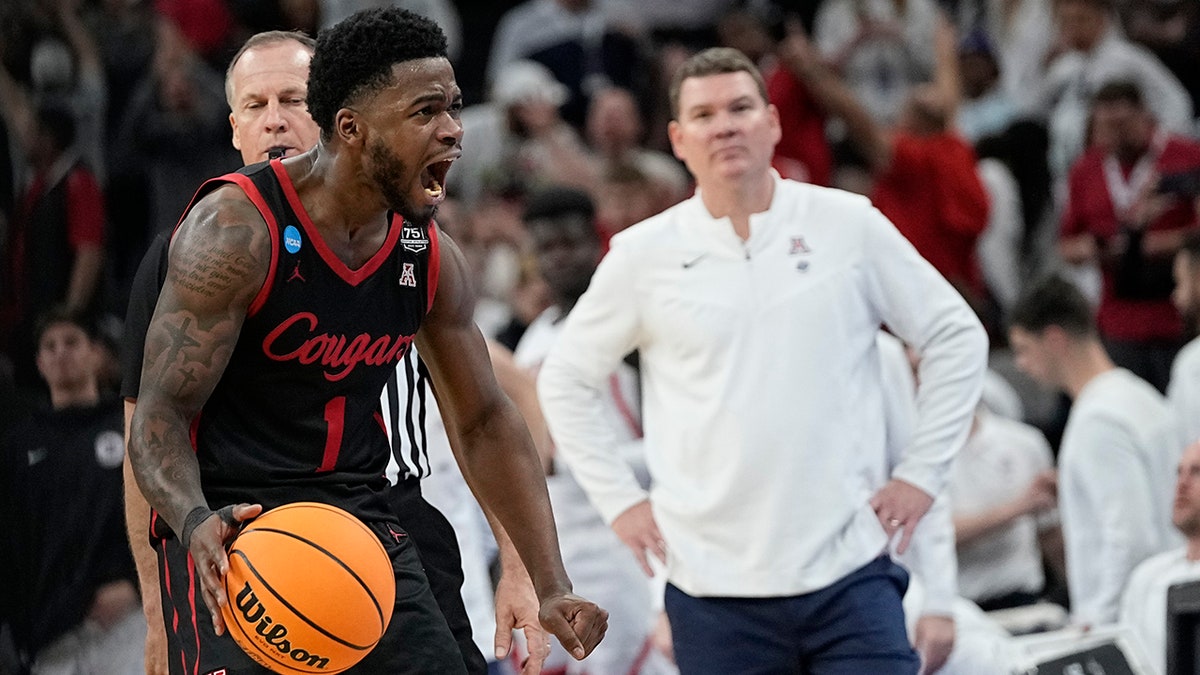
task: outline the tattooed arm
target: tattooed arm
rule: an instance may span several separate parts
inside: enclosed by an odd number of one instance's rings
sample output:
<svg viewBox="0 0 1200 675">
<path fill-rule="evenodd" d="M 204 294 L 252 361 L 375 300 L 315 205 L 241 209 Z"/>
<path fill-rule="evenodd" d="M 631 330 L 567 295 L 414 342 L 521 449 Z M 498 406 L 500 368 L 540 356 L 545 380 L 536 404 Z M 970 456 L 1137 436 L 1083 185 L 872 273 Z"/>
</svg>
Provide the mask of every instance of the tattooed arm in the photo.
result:
<svg viewBox="0 0 1200 675">
<path fill-rule="evenodd" d="M 197 203 L 180 226 L 171 245 L 167 277 L 147 333 L 142 378 L 130 434 L 129 455 L 136 480 L 148 503 L 163 517 L 182 541 L 191 514 L 188 546 L 202 580 L 204 600 L 212 612 L 217 633 L 223 630 L 219 606 L 226 602 L 221 582 L 228 565 L 223 543 L 235 533 L 235 521 L 254 517 L 261 507 L 238 504 L 230 518 L 213 518 L 201 488 L 198 464 L 189 439 L 189 427 L 222 376 L 240 332 L 248 306 L 262 286 L 269 269 L 270 245 L 267 228 L 260 214 L 238 187 L 230 186 L 217 189 Z"/>
</svg>

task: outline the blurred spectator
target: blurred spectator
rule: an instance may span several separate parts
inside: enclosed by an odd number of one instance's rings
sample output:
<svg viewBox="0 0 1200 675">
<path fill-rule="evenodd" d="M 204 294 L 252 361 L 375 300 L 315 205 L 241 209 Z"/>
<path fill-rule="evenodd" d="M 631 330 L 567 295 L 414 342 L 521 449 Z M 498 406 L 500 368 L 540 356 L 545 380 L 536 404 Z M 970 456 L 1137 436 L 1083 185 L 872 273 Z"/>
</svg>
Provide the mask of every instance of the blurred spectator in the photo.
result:
<svg viewBox="0 0 1200 675">
<path fill-rule="evenodd" d="M 1172 523 L 1187 540 L 1183 547 L 1163 552 L 1144 561 L 1134 569 L 1122 598 L 1120 615 L 1121 623 L 1131 628 L 1139 639 L 1144 652 L 1151 658 L 1155 673 L 1166 673 L 1167 640 L 1166 635 L 1168 590 L 1172 585 L 1200 579 L 1200 442 L 1194 441 L 1186 447 L 1178 466 L 1172 510 Z M 1182 664 L 1183 672 L 1187 672 L 1188 664 Z"/>
<path fill-rule="evenodd" d="M 1060 51 L 1049 64 L 1044 79 L 1035 87 L 1029 104 L 1031 112 L 1047 116 L 1051 143 L 1049 157 L 1052 174 L 1062 178 L 1084 149 L 1088 114 L 1094 97 L 1104 84 L 1117 80 L 1132 81 L 1140 89 L 1148 107 L 1164 127 L 1172 131 L 1185 132 L 1191 129 L 1193 112 L 1189 97 L 1178 80 L 1145 48 L 1131 43 L 1122 36 L 1111 11 L 1111 0 L 1053 0 L 1059 33 Z"/>
<path fill-rule="evenodd" d="M 559 108 L 568 99 L 568 91 L 543 65 L 532 61 L 517 61 L 506 65 L 492 86 L 490 102 L 464 108 L 461 118 L 464 131 L 463 146 L 472 149 L 458 160 L 449 175 L 450 190 L 471 207 L 487 194 L 510 196 L 521 194 L 540 184 L 558 183 L 587 188 L 595 185 L 598 171 L 578 133 L 560 117 Z"/>
<path fill-rule="evenodd" d="M 930 78 L 935 66 L 932 46 L 939 17 L 939 8 L 934 0 L 824 0 L 816 14 L 813 36 L 821 54 L 843 78 L 877 123 L 888 125 L 896 122 L 913 86 Z"/>
<path fill-rule="evenodd" d="M 432 20 L 441 27 L 447 38 L 447 52 L 452 63 L 458 61 L 463 45 L 463 35 L 462 24 L 456 4 L 450 0 L 317 0 L 319 7 L 321 28 L 327 28 L 357 12 L 366 9 L 393 6 L 409 10 Z"/>
<path fill-rule="evenodd" d="M 19 42 L 28 41 L 28 86 L 18 83 L 22 71 L 0 68 L 0 107 L 5 108 L 13 143 L 18 147 L 28 145 L 32 127 L 30 120 L 35 109 L 44 106 L 58 107 L 70 111 L 74 118 L 77 131 L 77 149 L 89 168 L 102 184 L 104 176 L 104 127 L 107 94 L 103 71 L 95 41 L 79 17 L 79 0 L 53 0 L 49 3 L 22 7 L 11 17 L 16 29 L 29 33 L 10 40 L 8 36 L 0 37 L 0 54 L 8 61 L 18 60 L 25 55 L 16 53 L 22 46 Z M 16 108 L 23 109 L 13 117 Z"/>
<path fill-rule="evenodd" d="M 978 243 L 982 247 L 989 245 L 985 240 L 999 236 L 1007 237 L 991 230 L 992 223 L 1009 222 L 1004 212 L 1010 208 L 1012 197 L 1001 183 L 1007 183 L 1001 172 L 990 170 L 991 160 L 1000 161 L 1008 171 L 1017 188 L 1016 202 L 1020 210 L 1020 264 L 996 275 L 996 269 L 988 270 L 989 262 L 981 257 L 985 277 L 1001 309 L 1006 312 L 1011 302 L 1004 282 L 993 286 L 993 279 L 1017 274 L 1023 279 L 1036 278 L 1040 272 L 1060 263 L 1057 251 L 1058 225 L 1051 201 L 1050 177 L 1046 159 L 1048 142 L 1045 127 L 1040 123 L 1026 118 L 1013 123 L 1000 134 L 981 138 L 975 143 L 975 150 L 980 160 L 978 167 L 992 200 L 989 228 Z"/>
<path fill-rule="evenodd" d="M 33 175 L 22 195 L 5 245 L 0 290 L 0 351 L 5 351 L 13 358 L 18 384 L 29 387 L 37 382 L 33 369 L 34 344 L 32 338 L 33 321 L 38 311 L 62 303 L 72 312 L 89 312 L 95 309 L 105 249 L 105 218 L 104 203 L 97 180 L 80 158 L 75 146 L 76 128 L 73 113 L 62 107 L 44 105 L 35 112 L 27 156 Z M 0 101 L 0 108 L 11 108 Z"/>
<path fill-rule="evenodd" d="M 1014 101 L 1024 101 L 1031 83 L 1040 81 L 1044 75 L 1045 66 L 1055 38 L 1055 29 L 1051 4 L 1052 0 L 975 0 L 957 2 L 958 25 L 964 34 L 981 31 L 994 50 L 993 54 L 999 64 L 1002 91 Z"/>
<path fill-rule="evenodd" d="M 577 128 L 582 128 L 588 104 L 596 93 L 609 86 L 620 86 L 631 90 L 644 99 L 649 86 L 648 67 L 648 46 L 637 7 L 622 0 L 527 0 L 503 16 L 497 26 L 488 65 L 488 79 L 495 92 L 507 67 L 515 61 L 526 59 L 543 64 L 567 89 L 567 96 L 562 105 L 562 118 Z"/>
<path fill-rule="evenodd" d="M 774 68 L 764 71 L 769 99 L 779 111 L 781 123 L 781 138 L 775 149 L 774 166 L 782 175 L 817 185 L 830 186 L 833 178 L 833 153 L 826 136 L 826 110 L 824 104 L 806 81 L 808 62 L 815 58 L 803 34 L 803 26 L 791 26 L 787 35 L 777 44 L 778 62 Z"/>
<path fill-rule="evenodd" d="M 664 200 L 661 192 L 651 188 L 653 181 L 634 164 L 618 164 L 609 167 L 605 172 L 598 187 L 594 190 L 597 212 L 596 225 L 599 230 L 603 247 L 607 251 L 608 241 L 613 235 L 674 205 L 680 199 Z"/>
<path fill-rule="evenodd" d="M 987 194 L 989 204 L 987 225 L 977 241 L 976 253 L 987 293 L 999 312 L 997 325 L 1003 324 L 1003 320 L 1022 289 L 1024 276 L 1028 270 L 1024 256 L 1024 237 L 1025 229 L 1019 185 L 1006 164 L 997 158 L 981 157 L 975 166 Z"/>
<path fill-rule="evenodd" d="M 152 0 L 156 14 L 164 18 L 176 29 L 188 48 L 214 68 L 222 67 L 236 50 L 237 38 L 234 34 L 234 20 L 228 5 L 224 0 Z"/>
<path fill-rule="evenodd" d="M 1178 536 L 1170 526 L 1172 476 L 1180 455 L 1173 418 L 1164 398 L 1147 382 L 1113 364 L 1100 341 L 1089 304 L 1080 291 L 1062 278 L 1052 277 L 1032 287 L 1015 306 L 1011 319 L 1010 338 L 1018 368 L 1041 383 L 1067 393 L 1073 401 L 1059 451 L 1058 501 L 1064 538 L 1072 621 L 1081 626 L 1101 626 L 1117 620 L 1120 598 L 1132 569 L 1143 560 L 1176 544 Z"/>
<path fill-rule="evenodd" d="M 510 293 L 509 303 L 511 310 L 508 322 L 495 333 L 494 340 L 511 351 L 516 348 L 529 325 L 551 305 L 552 301 L 546 283 L 537 270 L 536 263 L 530 255 L 523 255 L 518 260 L 518 275 Z"/>
<path fill-rule="evenodd" d="M 564 564 L 578 592 L 594 598 L 609 611 L 612 622 L 605 640 L 588 658 L 576 664 L 560 646 L 554 645 L 544 667 L 572 673 L 651 673 L 667 671 L 648 666 L 646 650 L 656 615 L 650 584 L 634 556 L 601 517 L 562 459 L 553 458 L 546 480 L 554 512 Z M 553 303 L 532 321 L 513 353 L 517 365 L 535 375 L 558 337 L 563 320 L 586 289 L 602 253 L 592 200 L 583 191 L 553 186 L 531 194 L 524 215 L 536 263 Z M 641 445 L 641 410 L 637 368 L 623 361 L 610 376 L 610 387 L 602 402 L 606 421 L 621 441 L 622 456 L 648 486 L 649 480 Z"/>
<path fill-rule="evenodd" d="M 1200 110 L 1200 68 L 1196 67 L 1200 60 L 1200 4 L 1187 0 L 1144 0 L 1125 3 L 1123 24 L 1130 38 L 1150 49 L 1180 81 L 1191 97 L 1193 111 Z"/>
<path fill-rule="evenodd" d="M 1174 288 L 1172 300 L 1183 319 L 1185 332 L 1192 339 L 1179 353 L 1173 363 L 1166 396 L 1175 413 L 1180 433 L 1180 445 L 1184 447 L 1200 439 L 1200 231 L 1191 231 L 1185 237 L 1179 251 L 1175 256 L 1173 268 Z M 1200 184 L 1200 172 L 1196 177 Z"/>
<path fill-rule="evenodd" d="M 226 103 L 222 78 L 201 60 L 169 22 L 159 22 L 153 70 L 139 84 L 127 107 L 114 150 L 114 164 L 124 171 L 139 171 L 145 178 L 149 189 L 148 208 L 150 231 L 146 233 L 140 251 L 158 231 L 170 231 L 197 189 L 206 179 L 239 166 L 238 155 L 228 143 L 229 110 Z"/>
<path fill-rule="evenodd" d="M 1171 181 L 1162 182 L 1162 177 L 1200 170 L 1200 143 L 1172 133 L 1156 122 L 1157 109 L 1144 102 L 1139 88 L 1131 82 L 1112 82 L 1098 90 L 1092 107 L 1093 127 L 1097 139 L 1093 147 L 1072 167 L 1066 209 L 1062 219 L 1059 247 L 1063 260 L 1074 265 L 1100 265 L 1102 278 L 1098 317 L 1099 331 L 1113 360 L 1164 391 L 1169 377 L 1171 363 L 1181 344 L 1182 323 L 1169 298 L 1172 285 L 1169 266 L 1185 232 L 1198 224 L 1192 198 L 1173 190 Z"/>
<path fill-rule="evenodd" d="M 123 441 L 120 403 L 101 396 L 97 381 L 98 359 L 96 337 L 89 323 L 64 310 L 53 310 L 40 323 L 37 336 L 37 369 L 50 389 L 49 407 L 39 408 L 0 441 L 0 515 L 8 525 L 5 549 L 9 549 L 0 606 L 10 610 L 0 621 L 10 623 L 24 666 L 36 673 L 141 673 L 145 626 L 137 596 L 133 563 L 123 533 L 122 480 Z"/>
<path fill-rule="evenodd" d="M 585 129 L 588 145 L 597 156 L 600 174 L 610 174 L 617 166 L 630 165 L 646 178 L 642 187 L 654 207 L 653 214 L 675 204 L 688 196 L 691 179 L 680 162 L 665 153 L 648 149 L 643 144 L 645 134 L 642 115 L 631 91 L 613 86 L 597 93 L 589 106 Z"/>
<path fill-rule="evenodd" d="M 960 43 L 958 50 L 959 68 L 963 98 L 955 121 L 958 130 L 968 142 L 974 144 L 982 137 L 1001 133 L 1010 126 L 1016 115 L 1016 105 L 1000 86 L 1000 76 L 999 63 L 992 43 L 983 31 L 977 29 L 967 34 Z"/>
<path fill-rule="evenodd" d="M 104 137 L 110 146 L 114 140 L 126 106 L 143 76 L 151 67 L 155 48 L 155 22 L 159 19 L 147 0 L 101 0 L 85 18 L 88 32 L 95 38 L 108 92 Z"/>
<path fill-rule="evenodd" d="M 954 30 L 943 16 L 937 22 L 935 49 L 937 69 L 933 83 L 916 86 L 908 95 L 896 127 L 884 129 L 868 111 L 866 105 L 803 45 L 803 36 L 794 30 L 791 39 L 800 43 L 795 52 L 803 77 L 829 112 L 845 121 L 850 138 L 859 146 L 874 180 L 869 194 L 876 207 L 895 224 L 921 255 L 966 297 L 977 313 L 982 315 L 987 295 L 975 255 L 976 242 L 988 223 L 988 198 L 978 174 L 973 150 L 950 128 L 957 106 L 959 85 Z"/>
<path fill-rule="evenodd" d="M 987 611 L 1036 603 L 1045 585 L 1040 538 L 1059 535 L 1057 523 L 1046 518 L 1056 506 L 1056 479 L 1050 446 L 1039 431 L 1025 424 L 999 416 L 981 407 L 976 413 L 970 437 L 955 459 L 947 490 L 954 512 L 954 529 L 958 552 L 959 592 Z"/>
<path fill-rule="evenodd" d="M 104 118 L 105 175 L 104 188 L 111 228 L 108 266 L 114 275 L 115 308 L 119 313 L 127 294 L 127 282 L 132 276 L 142 252 L 149 219 L 146 182 L 140 172 L 124 170 L 112 164 L 113 157 L 122 155 L 117 145 L 120 123 L 137 85 L 151 68 L 155 45 L 155 23 L 159 20 L 148 0 L 102 0 L 84 17 L 88 30 L 96 40 L 107 88 L 107 105 Z"/>
</svg>

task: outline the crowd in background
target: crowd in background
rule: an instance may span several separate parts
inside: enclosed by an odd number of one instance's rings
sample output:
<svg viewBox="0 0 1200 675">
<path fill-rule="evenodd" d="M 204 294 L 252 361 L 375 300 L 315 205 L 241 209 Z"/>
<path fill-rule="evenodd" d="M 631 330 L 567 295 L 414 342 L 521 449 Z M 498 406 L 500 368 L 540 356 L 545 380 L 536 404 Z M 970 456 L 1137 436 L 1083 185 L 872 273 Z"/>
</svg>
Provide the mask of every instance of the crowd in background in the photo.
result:
<svg viewBox="0 0 1200 675">
<path fill-rule="evenodd" d="M 172 228 L 202 181 L 241 166 L 230 140 L 224 69 L 246 36 L 270 28 L 315 32 L 364 7 L 395 3 L 435 19 L 444 28 L 465 102 L 463 157 L 452 167 L 438 221 L 466 253 L 479 297 L 476 319 L 485 334 L 511 350 L 552 301 L 528 228 L 527 197 L 554 185 L 583 192 L 600 242 L 692 195 L 692 179 L 670 150 L 667 84 L 676 66 L 701 47 L 737 47 L 760 67 L 783 127 L 773 166 L 783 177 L 863 193 L 968 301 L 992 337 L 991 371 L 973 433 L 956 466 L 950 488 L 958 544 L 960 596 L 989 611 L 1049 602 L 1073 612 L 1081 602 L 1069 579 L 1070 518 L 1056 516 L 1063 496 L 1053 472 L 1071 408 L 1070 374 L 1048 378 L 1011 353 L 1009 328 L 1015 308 L 1027 310 L 1019 325 L 1035 336 L 1048 326 L 1028 317 L 1034 281 L 1055 273 L 1068 279 L 1095 314 L 1095 333 L 1113 364 L 1153 386 L 1149 398 L 1200 386 L 1178 379 L 1199 374 L 1172 367 L 1197 326 L 1198 298 L 1172 301 L 1187 233 L 1200 229 L 1200 5 L 1188 0 L 687 0 L 510 0 L 486 3 L 414 0 L 15 0 L 0 7 L 0 428 L 9 438 L 51 425 L 84 424 L 63 414 L 30 427 L 29 416 L 72 406 L 54 394 L 68 379 L 94 380 L 93 406 L 118 408 L 116 357 L 131 279 L 150 241 Z M 86 317 L 96 355 L 51 365 L 62 346 L 43 320 L 49 311 Z M 1200 411 L 1183 406 L 1172 423 L 1181 428 L 1158 453 L 1169 473 L 1148 480 L 1147 493 L 1167 501 L 1177 492 L 1173 474 Z M 1075 620 L 1098 625 L 1118 620 L 1116 597 L 1110 605 Z M 3 451 L 0 458 L 31 468 L 35 454 Z M 1170 533 L 1170 514 L 1155 512 L 1152 525 Z M 132 570 L 113 563 L 103 586 Z M 1147 557 L 1177 542 L 1166 535 Z M 1137 559 L 1122 569 L 1117 596 Z"/>
</svg>

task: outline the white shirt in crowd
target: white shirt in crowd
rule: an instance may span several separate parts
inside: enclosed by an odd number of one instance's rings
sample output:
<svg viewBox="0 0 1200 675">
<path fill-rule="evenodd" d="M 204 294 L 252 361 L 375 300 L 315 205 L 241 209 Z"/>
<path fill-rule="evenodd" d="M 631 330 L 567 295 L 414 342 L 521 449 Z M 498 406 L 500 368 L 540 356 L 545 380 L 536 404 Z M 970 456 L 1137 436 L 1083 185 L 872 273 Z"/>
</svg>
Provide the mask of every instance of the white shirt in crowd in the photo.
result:
<svg viewBox="0 0 1200 675">
<path fill-rule="evenodd" d="M 1200 439 L 1200 337 L 1189 342 L 1178 354 L 1173 363 L 1167 391 L 1167 399 L 1175 415 L 1179 433 L 1178 441 L 1180 448 L 1184 448 Z"/>
<path fill-rule="evenodd" d="M 823 588 L 882 553 L 887 538 L 868 501 L 878 488 L 875 478 L 886 439 L 876 335 L 882 323 L 922 351 L 917 427 L 893 475 L 935 495 L 943 488 L 951 459 L 963 441 L 981 386 L 987 351 L 985 333 L 960 296 L 864 197 L 777 178 L 770 210 L 751 216 L 749 240 L 740 240 L 727 218 L 713 219 L 698 195 L 615 236 L 587 291 L 566 320 L 562 334 L 542 368 L 538 388 L 553 437 L 603 518 L 609 522 L 648 496 L 626 464 L 614 461 L 618 441 L 596 404 L 611 371 L 629 351 L 639 348 L 642 366 L 645 435 L 653 511 L 668 548 L 668 581 L 694 596 L 776 597 L 796 595 Z"/>
<path fill-rule="evenodd" d="M 1059 460 L 1059 503 L 1065 546 L 1069 592 L 1074 622 L 1099 626 L 1117 620 L 1120 598 L 1133 568 L 1144 559 L 1183 542 L 1171 519 L 1176 469 L 1181 453 L 1171 413 L 1163 397 L 1151 386 L 1125 369 L 1114 369 L 1093 378 L 1074 401 L 1060 447 Z"/>
<path fill-rule="evenodd" d="M 1155 673 L 1165 673 L 1167 602 L 1167 590 L 1174 584 L 1190 581 L 1200 580 L 1200 561 L 1187 560 L 1185 547 L 1161 553 L 1142 562 L 1133 572 L 1121 601 L 1120 615 L 1121 623 L 1131 628 L 1139 640 L 1143 649 L 1157 669 Z"/>
<path fill-rule="evenodd" d="M 953 462 L 948 492 L 956 514 L 969 515 L 989 510 L 1018 498 L 1038 474 L 1053 467 L 1053 458 L 1050 446 L 1040 431 L 1026 424 L 1005 418 L 981 408 L 977 418 L 978 427 Z M 1040 593 L 1045 582 L 1038 536 L 1039 520 L 1030 514 L 958 548 L 959 590 L 962 596 L 978 602 L 1017 592 Z"/>
</svg>

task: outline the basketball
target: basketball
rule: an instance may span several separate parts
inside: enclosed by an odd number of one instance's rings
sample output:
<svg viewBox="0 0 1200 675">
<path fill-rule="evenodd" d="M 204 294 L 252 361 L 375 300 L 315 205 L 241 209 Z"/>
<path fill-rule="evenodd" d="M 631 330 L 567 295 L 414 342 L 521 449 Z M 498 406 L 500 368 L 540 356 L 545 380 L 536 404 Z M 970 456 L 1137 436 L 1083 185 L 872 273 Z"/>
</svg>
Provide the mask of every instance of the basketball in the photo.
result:
<svg viewBox="0 0 1200 675">
<path fill-rule="evenodd" d="M 284 674 L 343 672 L 361 660 L 379 642 L 390 620 L 394 604 L 395 582 L 391 561 L 376 535 L 354 516 L 338 508 L 321 503 L 299 502 L 272 509 L 250 522 L 232 542 L 225 585 L 228 601 L 222 612 L 229 634 L 248 655 L 271 671 Z"/>
</svg>

